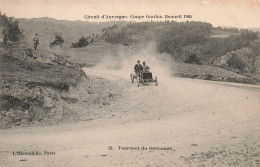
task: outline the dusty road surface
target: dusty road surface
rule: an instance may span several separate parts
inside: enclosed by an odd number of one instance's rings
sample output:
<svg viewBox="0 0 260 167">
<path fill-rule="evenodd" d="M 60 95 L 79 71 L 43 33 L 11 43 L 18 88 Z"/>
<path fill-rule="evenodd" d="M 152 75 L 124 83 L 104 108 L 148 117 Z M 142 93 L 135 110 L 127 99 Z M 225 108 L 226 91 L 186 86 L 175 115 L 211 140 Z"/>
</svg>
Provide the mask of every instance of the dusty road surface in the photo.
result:
<svg viewBox="0 0 260 167">
<path fill-rule="evenodd" d="M 149 85 L 142 85 L 138 88 L 135 83 L 130 83 L 130 76 L 110 70 L 84 69 L 89 77 L 100 77 L 111 80 L 127 91 L 122 98 L 99 110 L 102 116 L 96 119 L 54 126 L 1 130 L 0 137 L 0 166 L 27 167 L 67 166 L 105 167 L 119 166 L 126 167 L 159 167 L 182 166 L 260 166 L 260 87 L 247 85 L 206 81 L 202 80 L 168 77 L 159 77 L 159 86 Z M 25 153 L 38 152 L 43 155 L 13 155 L 20 151 Z M 81 111 L 83 118 L 86 111 Z M 112 146 L 112 150 L 108 147 Z"/>
</svg>

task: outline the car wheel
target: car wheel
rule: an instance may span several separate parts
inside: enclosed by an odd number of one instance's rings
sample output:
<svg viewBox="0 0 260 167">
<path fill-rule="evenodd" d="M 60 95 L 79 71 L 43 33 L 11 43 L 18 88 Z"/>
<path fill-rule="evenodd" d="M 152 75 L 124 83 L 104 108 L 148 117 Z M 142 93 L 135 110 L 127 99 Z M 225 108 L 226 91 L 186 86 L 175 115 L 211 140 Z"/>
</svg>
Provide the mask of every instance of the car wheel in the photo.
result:
<svg viewBox="0 0 260 167">
<path fill-rule="evenodd" d="M 159 78 L 155 77 L 155 86 L 158 86 L 158 79 Z"/>
<path fill-rule="evenodd" d="M 132 74 L 130 76 L 132 84 L 134 81 L 134 75 Z"/>
</svg>

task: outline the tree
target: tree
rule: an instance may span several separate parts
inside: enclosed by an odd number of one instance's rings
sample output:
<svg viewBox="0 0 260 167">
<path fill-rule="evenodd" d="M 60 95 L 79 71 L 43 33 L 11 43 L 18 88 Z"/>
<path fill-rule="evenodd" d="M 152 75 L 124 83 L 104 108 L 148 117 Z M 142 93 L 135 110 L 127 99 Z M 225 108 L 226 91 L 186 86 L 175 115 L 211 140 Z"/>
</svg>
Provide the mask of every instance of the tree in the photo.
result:
<svg viewBox="0 0 260 167">
<path fill-rule="evenodd" d="M 0 14 L 0 26 L 6 27 L 4 26 L 9 26 L 9 23 L 8 18 L 5 14 L 1 14 L 1 11 Z"/>
<path fill-rule="evenodd" d="M 19 22 L 16 20 L 14 21 L 13 22 L 11 17 L 9 18 L 4 14 L 0 14 L 0 25 L 4 27 L 7 26 L 8 30 L 8 40 L 12 41 L 13 42 L 19 42 L 20 39 L 22 35 L 22 33 L 19 28 Z"/>
<path fill-rule="evenodd" d="M 16 19 L 16 21 L 10 23 L 9 28 L 9 40 L 14 42 L 18 42 L 19 41 L 22 34 L 19 28 L 19 23 Z"/>
</svg>

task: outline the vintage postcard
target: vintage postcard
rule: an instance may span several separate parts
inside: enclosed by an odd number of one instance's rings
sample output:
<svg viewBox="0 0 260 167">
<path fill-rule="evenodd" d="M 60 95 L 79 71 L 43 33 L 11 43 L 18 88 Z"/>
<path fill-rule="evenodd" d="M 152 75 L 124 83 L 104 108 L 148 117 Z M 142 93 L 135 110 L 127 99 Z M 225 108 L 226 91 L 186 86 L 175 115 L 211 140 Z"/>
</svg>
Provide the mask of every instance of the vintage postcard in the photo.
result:
<svg viewBox="0 0 260 167">
<path fill-rule="evenodd" d="M 0 167 L 149 167 L 260 167 L 260 0 L 98 0 L 0 0 L 0 105 Z"/>
</svg>

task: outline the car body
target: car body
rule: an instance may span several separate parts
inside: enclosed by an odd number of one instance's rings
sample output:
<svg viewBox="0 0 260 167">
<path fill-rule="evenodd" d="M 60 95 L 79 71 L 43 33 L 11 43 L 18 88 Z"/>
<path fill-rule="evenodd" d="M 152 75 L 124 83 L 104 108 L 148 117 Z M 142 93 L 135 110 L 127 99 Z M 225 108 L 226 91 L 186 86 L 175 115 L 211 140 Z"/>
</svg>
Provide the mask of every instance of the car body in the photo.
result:
<svg viewBox="0 0 260 167">
<path fill-rule="evenodd" d="M 155 75 L 154 80 L 153 77 L 152 72 L 140 72 L 139 74 L 137 73 L 138 74 L 133 74 L 133 72 L 130 76 L 132 84 L 136 78 L 137 83 L 138 88 L 140 84 L 141 83 L 145 84 L 154 82 L 157 87 L 158 85 L 158 79 Z"/>
</svg>

